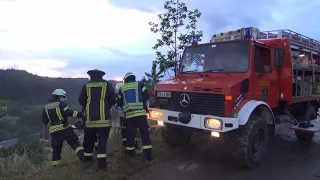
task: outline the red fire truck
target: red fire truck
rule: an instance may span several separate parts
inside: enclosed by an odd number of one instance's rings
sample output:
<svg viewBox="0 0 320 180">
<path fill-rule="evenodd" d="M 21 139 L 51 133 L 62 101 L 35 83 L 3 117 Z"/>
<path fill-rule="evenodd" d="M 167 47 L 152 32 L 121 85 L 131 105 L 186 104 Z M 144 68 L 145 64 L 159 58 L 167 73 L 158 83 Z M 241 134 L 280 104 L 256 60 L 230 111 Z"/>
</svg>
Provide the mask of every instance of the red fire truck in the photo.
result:
<svg viewBox="0 0 320 180">
<path fill-rule="evenodd" d="M 155 88 L 156 106 L 150 109 L 149 119 L 156 120 L 161 129 L 163 139 L 170 145 L 183 145 L 187 143 L 195 132 L 207 133 L 212 136 L 223 139 L 228 143 L 233 156 L 241 165 L 251 168 L 256 167 L 261 161 L 266 151 L 269 138 L 275 135 L 275 126 L 284 122 L 290 122 L 298 140 L 303 141 L 308 141 L 312 140 L 314 133 L 320 129 L 319 125 L 310 122 L 316 119 L 319 106 L 320 92 L 320 66 L 318 62 L 320 58 L 320 42 L 290 30 L 261 31 L 255 27 L 251 27 L 214 35 L 209 43 L 199 44 L 195 43 L 185 48 L 180 62 L 178 75 L 171 79 L 158 83 Z"/>
</svg>

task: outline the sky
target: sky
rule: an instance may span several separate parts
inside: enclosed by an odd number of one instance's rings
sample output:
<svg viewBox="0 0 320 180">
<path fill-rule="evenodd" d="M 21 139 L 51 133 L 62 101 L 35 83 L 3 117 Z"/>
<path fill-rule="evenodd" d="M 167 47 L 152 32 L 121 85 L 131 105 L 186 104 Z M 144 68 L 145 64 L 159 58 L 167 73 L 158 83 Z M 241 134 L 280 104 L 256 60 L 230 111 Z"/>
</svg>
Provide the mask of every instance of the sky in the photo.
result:
<svg viewBox="0 0 320 180">
<path fill-rule="evenodd" d="M 137 0 L 133 1 L 125 0 L 0 0 L 0 68 L 9 68 L 22 69 L 37 75 L 53 77 L 88 77 L 86 73 L 89 69 L 97 68 L 106 72 L 105 79 L 114 79 L 123 77 L 126 72 L 132 72 L 136 74 L 137 78 L 141 78 L 145 72 L 149 72 L 155 56 L 152 48 L 158 36 L 150 32 L 148 22 L 158 22 L 157 15 L 163 11 L 163 0 Z M 203 0 L 184 0 L 190 10 L 198 8 L 202 13 L 198 26 L 204 33 L 203 42 L 209 42 L 211 35 L 245 27 L 256 27 L 263 30 L 290 29 L 320 41 L 320 29 L 319 18 L 320 0 L 309 0 L 304 3 L 300 0 Z"/>
</svg>

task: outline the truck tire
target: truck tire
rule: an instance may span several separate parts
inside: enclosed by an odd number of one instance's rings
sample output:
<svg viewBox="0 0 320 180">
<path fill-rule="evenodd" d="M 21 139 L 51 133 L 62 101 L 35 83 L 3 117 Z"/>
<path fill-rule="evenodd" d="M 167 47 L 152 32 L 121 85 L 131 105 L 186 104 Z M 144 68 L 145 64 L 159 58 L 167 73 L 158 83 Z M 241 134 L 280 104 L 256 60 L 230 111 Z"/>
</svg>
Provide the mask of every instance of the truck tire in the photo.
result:
<svg viewBox="0 0 320 180">
<path fill-rule="evenodd" d="M 313 138 L 314 134 L 313 132 L 309 132 L 295 131 L 296 138 L 300 141 L 311 141 Z"/>
<path fill-rule="evenodd" d="M 267 149 L 268 139 L 268 129 L 266 121 L 259 115 L 251 115 L 248 122 L 244 126 L 240 127 L 237 131 L 235 131 L 231 141 L 232 145 L 231 152 L 233 156 L 237 161 L 239 165 L 247 168 L 253 168 L 259 165 Z"/>
<path fill-rule="evenodd" d="M 161 128 L 161 134 L 162 138 L 168 145 L 173 146 L 184 146 L 188 145 L 192 135 L 192 133 L 186 130 L 181 128 L 182 127 L 177 127 L 173 125 L 169 124 L 168 124 Z"/>
<path fill-rule="evenodd" d="M 300 141 L 311 141 L 313 139 L 314 133 L 315 132 L 309 132 L 295 131 L 296 138 Z M 305 116 L 306 120 L 312 120 L 317 118 L 317 113 L 316 109 L 312 105 L 308 105 L 308 110 Z"/>
</svg>

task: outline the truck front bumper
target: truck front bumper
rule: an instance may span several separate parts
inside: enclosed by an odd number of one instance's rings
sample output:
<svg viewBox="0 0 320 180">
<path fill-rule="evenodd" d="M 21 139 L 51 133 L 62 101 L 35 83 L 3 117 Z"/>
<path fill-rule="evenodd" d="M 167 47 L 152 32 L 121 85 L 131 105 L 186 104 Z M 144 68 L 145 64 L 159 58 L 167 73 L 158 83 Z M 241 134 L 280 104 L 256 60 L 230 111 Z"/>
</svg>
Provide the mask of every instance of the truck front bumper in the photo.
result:
<svg viewBox="0 0 320 180">
<path fill-rule="evenodd" d="M 181 112 L 166 110 L 162 109 L 150 108 L 149 111 L 148 119 L 158 121 L 158 125 L 162 125 L 165 123 L 176 124 L 174 125 L 182 126 L 199 129 L 206 130 L 213 132 L 226 132 L 239 128 L 239 122 L 238 118 L 221 117 L 210 115 L 191 114 L 190 118 L 187 123 L 185 121 L 181 121 L 179 118 L 179 114 L 181 114 Z"/>
</svg>

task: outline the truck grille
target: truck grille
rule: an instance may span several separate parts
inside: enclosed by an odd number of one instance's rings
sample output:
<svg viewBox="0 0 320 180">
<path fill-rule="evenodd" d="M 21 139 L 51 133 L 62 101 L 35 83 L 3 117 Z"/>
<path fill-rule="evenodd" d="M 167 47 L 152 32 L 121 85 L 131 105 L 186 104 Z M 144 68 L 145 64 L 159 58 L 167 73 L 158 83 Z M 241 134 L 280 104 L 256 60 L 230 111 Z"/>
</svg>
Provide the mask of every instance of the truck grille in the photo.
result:
<svg viewBox="0 0 320 180">
<path fill-rule="evenodd" d="M 184 93 L 187 94 L 190 98 L 190 102 L 188 106 L 187 107 L 183 107 L 180 103 L 182 99 L 181 94 L 182 96 L 183 92 L 171 92 L 171 98 L 157 98 L 156 102 L 159 108 L 163 109 L 182 112 L 187 112 L 195 114 L 209 115 L 224 116 L 225 114 L 225 98 L 223 94 L 212 94 L 190 93 Z"/>
</svg>

